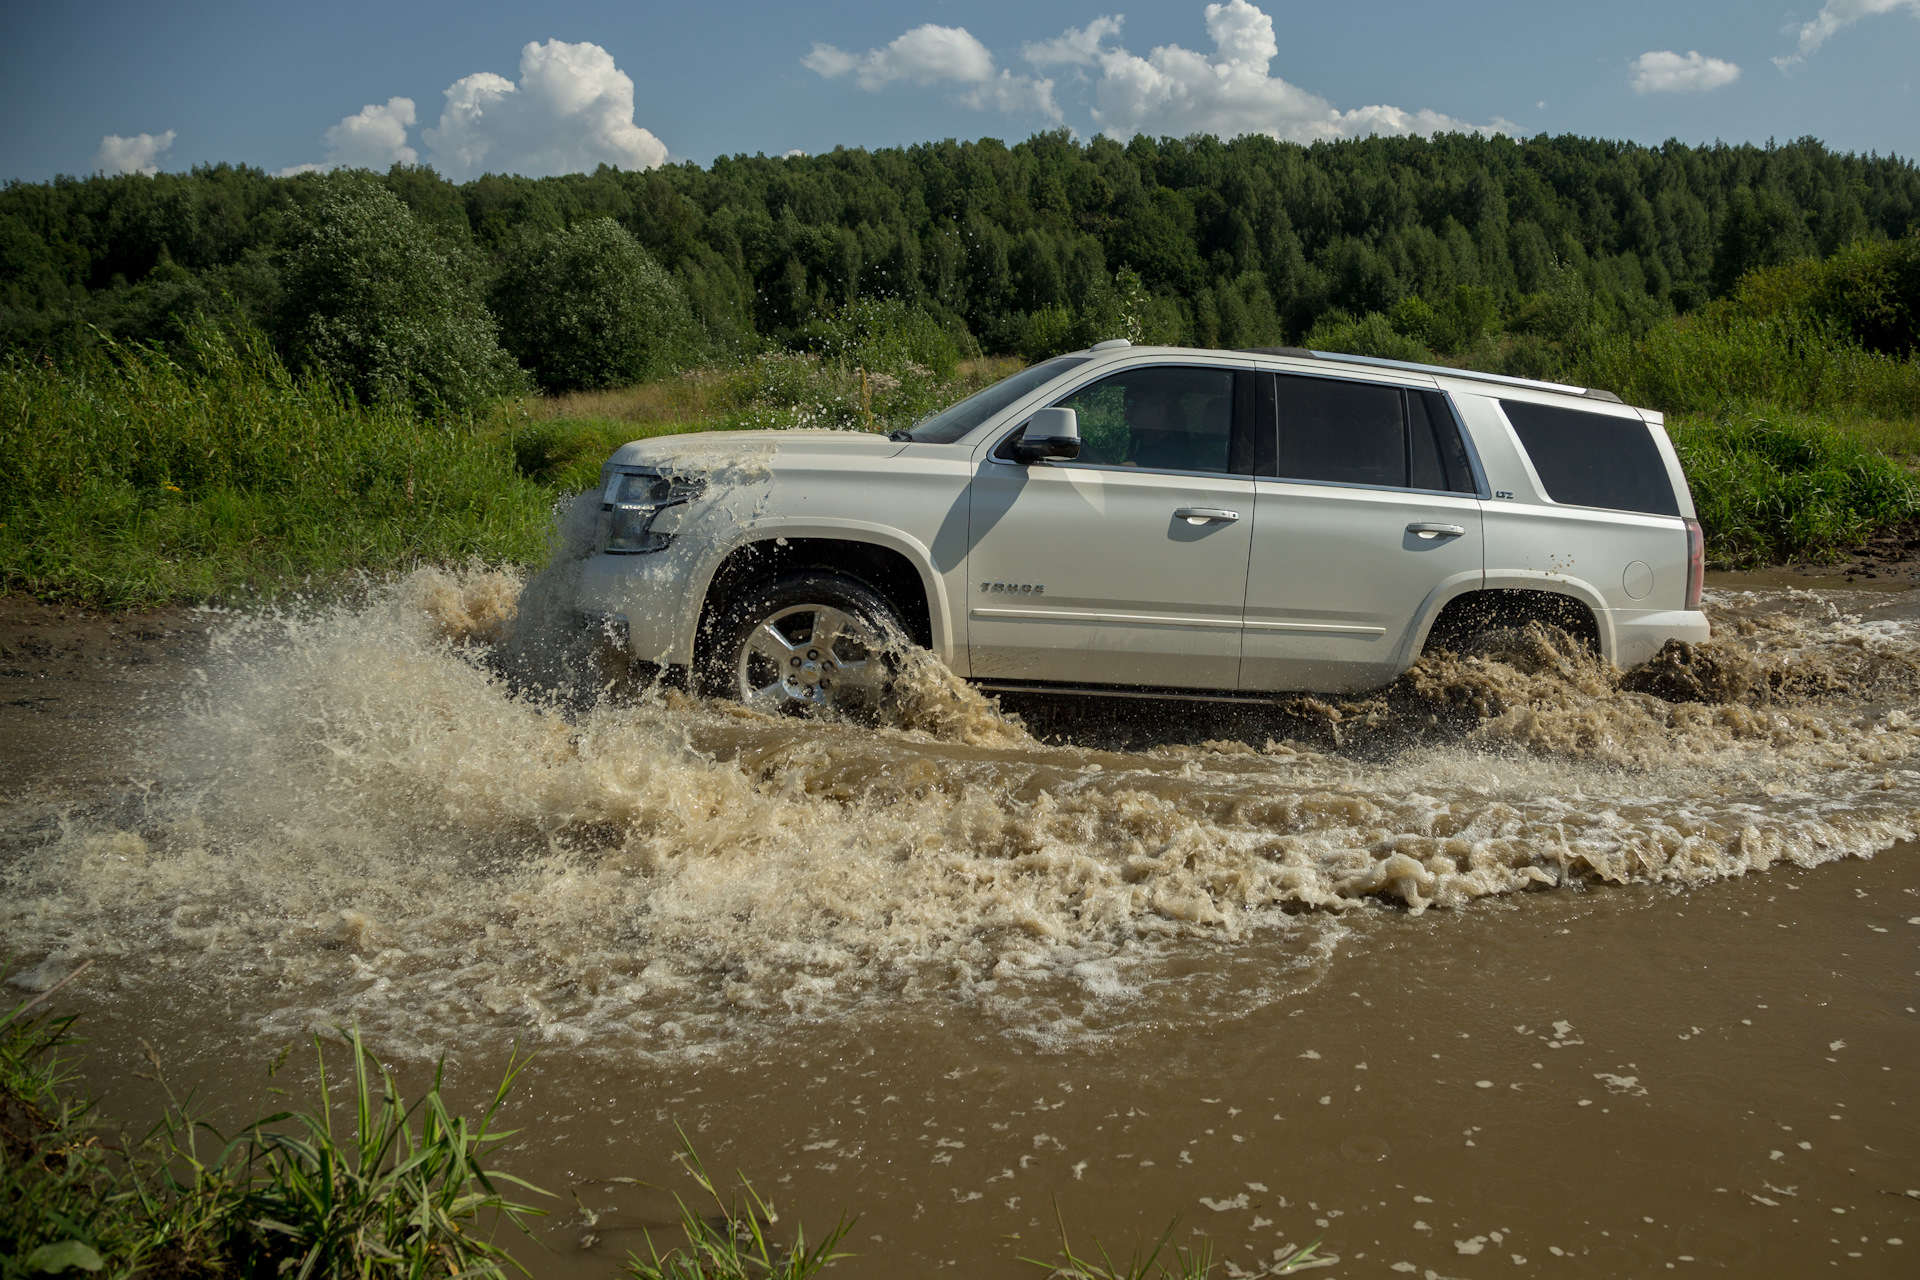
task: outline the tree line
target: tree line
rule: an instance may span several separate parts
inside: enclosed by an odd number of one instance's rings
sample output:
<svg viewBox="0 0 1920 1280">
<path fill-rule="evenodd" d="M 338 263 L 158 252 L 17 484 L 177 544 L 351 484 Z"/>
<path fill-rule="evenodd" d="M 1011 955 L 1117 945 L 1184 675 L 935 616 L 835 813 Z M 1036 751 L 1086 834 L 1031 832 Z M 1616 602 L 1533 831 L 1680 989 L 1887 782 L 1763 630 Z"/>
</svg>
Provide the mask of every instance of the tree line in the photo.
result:
<svg viewBox="0 0 1920 1280">
<path fill-rule="evenodd" d="M 1102 335 L 1227 348 L 1295 342 L 1376 317 L 1442 355 L 1473 351 L 1499 335 L 1499 360 L 1515 372 L 1552 373 L 1593 333 L 1634 333 L 1725 296 L 1750 272 L 1920 231 L 1920 169 L 1899 157 L 1835 153 L 1811 138 L 1784 145 L 1647 146 L 1574 137 L 1380 137 L 1303 146 L 1257 137 L 1077 141 L 1060 130 L 1010 146 L 991 139 L 777 158 L 732 155 L 711 163 L 533 179 L 493 174 L 456 186 L 426 168 L 284 178 L 225 163 L 173 174 L 12 182 L 0 191 L 0 346 L 61 360 L 99 339 L 179 342 L 195 316 L 226 316 L 266 331 L 292 363 L 333 371 L 361 393 L 465 405 L 526 375 L 547 388 L 610 385 L 724 353 L 809 344 L 824 318 L 878 298 L 933 322 L 957 351 L 1043 355 Z"/>
</svg>

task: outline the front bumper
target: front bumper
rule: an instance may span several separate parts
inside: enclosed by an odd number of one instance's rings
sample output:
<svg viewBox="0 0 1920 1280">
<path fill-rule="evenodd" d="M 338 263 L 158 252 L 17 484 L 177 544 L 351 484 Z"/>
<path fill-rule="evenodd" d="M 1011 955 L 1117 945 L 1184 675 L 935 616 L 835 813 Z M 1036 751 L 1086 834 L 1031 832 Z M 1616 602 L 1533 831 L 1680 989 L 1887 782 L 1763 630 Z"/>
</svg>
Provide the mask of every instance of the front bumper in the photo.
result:
<svg viewBox="0 0 1920 1280">
<path fill-rule="evenodd" d="M 691 655 L 684 652 L 693 627 L 687 616 L 686 559 L 674 546 L 660 553 L 641 555 L 593 555 L 581 563 L 573 608 L 583 624 L 597 627 L 610 645 L 623 643 L 629 657 L 663 666 L 688 664 Z"/>
</svg>

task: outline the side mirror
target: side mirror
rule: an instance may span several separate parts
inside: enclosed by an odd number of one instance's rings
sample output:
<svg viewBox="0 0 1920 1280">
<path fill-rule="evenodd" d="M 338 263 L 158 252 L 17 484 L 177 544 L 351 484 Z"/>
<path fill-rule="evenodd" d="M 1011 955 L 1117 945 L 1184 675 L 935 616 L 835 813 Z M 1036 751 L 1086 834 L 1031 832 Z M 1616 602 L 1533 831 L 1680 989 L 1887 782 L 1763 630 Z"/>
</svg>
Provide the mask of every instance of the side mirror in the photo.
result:
<svg viewBox="0 0 1920 1280">
<path fill-rule="evenodd" d="M 1045 408 L 1034 412 L 1013 452 L 1018 463 L 1029 464 L 1051 459 L 1073 459 L 1079 457 L 1080 447 L 1076 410 L 1061 408 Z"/>
</svg>

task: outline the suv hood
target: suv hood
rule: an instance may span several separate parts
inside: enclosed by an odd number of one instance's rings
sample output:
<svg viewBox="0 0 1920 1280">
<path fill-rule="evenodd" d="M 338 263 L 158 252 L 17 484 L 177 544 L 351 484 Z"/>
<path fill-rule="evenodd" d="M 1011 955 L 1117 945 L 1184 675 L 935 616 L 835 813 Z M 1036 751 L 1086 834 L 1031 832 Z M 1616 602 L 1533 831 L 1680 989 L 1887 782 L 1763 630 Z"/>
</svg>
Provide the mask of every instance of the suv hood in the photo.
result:
<svg viewBox="0 0 1920 1280">
<path fill-rule="evenodd" d="M 773 469 L 782 456 L 885 458 L 899 454 L 907 445 L 870 432 L 790 429 L 778 430 L 693 433 L 655 437 L 622 445 L 608 460 L 608 465 L 660 466 L 679 472 L 749 472 Z"/>
</svg>

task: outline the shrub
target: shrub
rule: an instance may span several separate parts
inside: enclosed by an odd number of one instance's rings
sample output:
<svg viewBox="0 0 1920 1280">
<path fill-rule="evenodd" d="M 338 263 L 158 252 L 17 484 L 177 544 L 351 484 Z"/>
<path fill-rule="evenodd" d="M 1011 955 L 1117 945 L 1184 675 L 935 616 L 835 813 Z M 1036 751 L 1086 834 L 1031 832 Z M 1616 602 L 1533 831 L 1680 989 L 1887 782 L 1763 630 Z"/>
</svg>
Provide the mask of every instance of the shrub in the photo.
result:
<svg viewBox="0 0 1920 1280">
<path fill-rule="evenodd" d="M 1899 360 L 1858 347 L 1834 322 L 1799 311 L 1757 317 L 1736 306 L 1722 304 L 1655 328 L 1641 337 L 1616 336 L 1596 343 L 1582 354 L 1571 374 L 1573 381 L 1613 390 L 1628 402 L 1670 411 L 1712 411 L 1730 403 L 1764 401 L 1802 411 L 1846 407 L 1893 416 L 1920 417 L 1920 359 Z"/>
<path fill-rule="evenodd" d="M 1386 314 L 1372 311 L 1357 320 L 1337 309 L 1322 316 L 1303 342 L 1310 349 L 1354 355 L 1419 362 L 1433 362 L 1434 355 L 1422 342 L 1397 331 Z"/>
<path fill-rule="evenodd" d="M 325 178 L 316 197 L 294 220 L 282 281 L 281 324 L 286 353 L 296 369 L 320 371 L 366 403 L 400 401 L 431 412 L 478 413 L 500 395 L 523 387 L 525 377 L 499 344 L 495 323 L 468 277 L 465 264 L 418 223 L 406 205 L 385 188 L 354 174 Z"/>
<path fill-rule="evenodd" d="M 629 384 L 660 377 L 685 364 L 696 348 L 696 327 L 683 289 L 632 236 L 609 218 L 592 218 L 564 230 L 524 239 L 510 253 L 490 297 L 507 348 L 548 391 L 573 391 Z"/>
<path fill-rule="evenodd" d="M 403 403 L 361 404 L 318 375 L 295 378 L 256 331 L 232 338 L 204 323 L 190 330 L 181 361 L 154 349 L 113 347 L 72 369 L 50 368 L 17 355 L 0 360 L 0 585 L 38 594 L 112 605 L 229 598 L 247 586 L 290 587 L 306 575 L 388 570 L 420 560 L 531 559 L 544 547 L 548 498 L 515 470 L 507 443 L 455 423 L 422 422 Z"/>
<path fill-rule="evenodd" d="M 1866 349 L 1895 357 L 1910 356 L 1920 349 L 1920 232 L 1895 241 L 1856 240 L 1822 262 L 1809 260 L 1757 270 L 1742 280 L 1734 292 L 1734 305 L 1742 312 L 1760 319 L 1804 314 L 1831 322 Z"/>
<path fill-rule="evenodd" d="M 1721 565 L 1750 566 L 1802 557 L 1820 558 L 1862 543 L 1873 531 L 1920 515 L 1920 487 L 1901 466 L 1814 417 L 1771 408 L 1738 410 L 1723 418 L 1680 417 L 1669 421 L 1669 430 L 1684 467 L 1705 534 L 1709 559 Z"/>
</svg>

